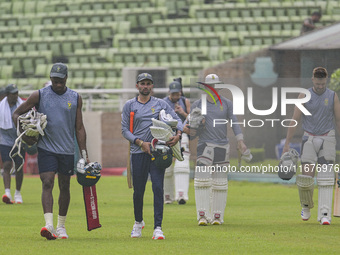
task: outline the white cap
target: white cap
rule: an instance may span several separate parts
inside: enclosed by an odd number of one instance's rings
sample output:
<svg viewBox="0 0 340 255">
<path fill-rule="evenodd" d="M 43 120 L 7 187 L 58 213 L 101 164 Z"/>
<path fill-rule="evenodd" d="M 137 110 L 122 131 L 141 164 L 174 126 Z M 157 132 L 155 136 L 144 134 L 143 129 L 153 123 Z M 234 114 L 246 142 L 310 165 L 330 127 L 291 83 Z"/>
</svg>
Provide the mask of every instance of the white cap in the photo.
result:
<svg viewBox="0 0 340 255">
<path fill-rule="evenodd" d="M 208 84 L 218 84 L 222 83 L 219 78 L 216 74 L 210 74 L 206 76 L 205 79 L 205 83 Z"/>
</svg>

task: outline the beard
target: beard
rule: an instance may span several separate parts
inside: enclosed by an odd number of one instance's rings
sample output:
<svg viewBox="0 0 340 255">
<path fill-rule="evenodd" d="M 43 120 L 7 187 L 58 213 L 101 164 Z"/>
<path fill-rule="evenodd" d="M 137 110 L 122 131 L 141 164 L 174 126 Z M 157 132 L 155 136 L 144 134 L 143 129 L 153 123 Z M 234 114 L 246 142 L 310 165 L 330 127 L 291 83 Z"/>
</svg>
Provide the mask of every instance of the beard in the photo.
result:
<svg viewBox="0 0 340 255">
<path fill-rule="evenodd" d="M 140 94 L 144 96 L 148 96 L 151 92 L 151 90 L 140 90 Z"/>
</svg>

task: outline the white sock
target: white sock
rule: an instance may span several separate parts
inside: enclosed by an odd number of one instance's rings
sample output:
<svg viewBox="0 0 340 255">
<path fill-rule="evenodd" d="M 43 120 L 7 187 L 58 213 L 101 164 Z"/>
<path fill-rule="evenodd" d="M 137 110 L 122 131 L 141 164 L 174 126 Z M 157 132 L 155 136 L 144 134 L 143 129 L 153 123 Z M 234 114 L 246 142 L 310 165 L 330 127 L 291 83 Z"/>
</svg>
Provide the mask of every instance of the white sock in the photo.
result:
<svg viewBox="0 0 340 255">
<path fill-rule="evenodd" d="M 15 195 L 20 195 L 21 194 L 20 191 L 16 190 L 15 191 Z"/>
<path fill-rule="evenodd" d="M 5 189 L 5 191 L 6 195 L 10 195 L 11 194 L 10 189 Z"/>
<path fill-rule="evenodd" d="M 64 227 L 65 226 L 66 216 L 62 216 L 58 215 L 58 219 L 57 228 L 62 227 Z"/>
<path fill-rule="evenodd" d="M 53 213 L 45 213 L 44 216 L 46 224 L 46 225 L 50 225 L 53 226 Z"/>
</svg>

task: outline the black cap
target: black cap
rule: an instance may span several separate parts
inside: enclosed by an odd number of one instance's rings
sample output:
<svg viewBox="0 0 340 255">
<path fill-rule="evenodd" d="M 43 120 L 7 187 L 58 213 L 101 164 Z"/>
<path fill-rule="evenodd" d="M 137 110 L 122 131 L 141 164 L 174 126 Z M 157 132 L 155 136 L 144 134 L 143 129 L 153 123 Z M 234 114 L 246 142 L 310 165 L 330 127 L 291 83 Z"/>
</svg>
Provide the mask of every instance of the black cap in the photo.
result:
<svg viewBox="0 0 340 255">
<path fill-rule="evenodd" d="M 50 76 L 51 77 L 66 78 L 64 77 L 68 75 L 68 69 L 66 65 L 62 63 L 55 63 L 52 67 L 51 69 Z"/>
<path fill-rule="evenodd" d="M 174 81 L 170 83 L 169 88 L 170 93 L 180 92 L 182 89 L 182 87 L 180 83 L 176 81 Z"/>
<path fill-rule="evenodd" d="M 16 85 L 14 84 L 10 84 L 6 86 L 5 91 L 7 93 L 13 94 L 18 92 L 18 89 Z"/>
<path fill-rule="evenodd" d="M 153 78 L 151 74 L 147 73 L 142 73 L 138 75 L 137 79 L 137 83 L 144 80 L 151 80 L 153 84 Z"/>
</svg>

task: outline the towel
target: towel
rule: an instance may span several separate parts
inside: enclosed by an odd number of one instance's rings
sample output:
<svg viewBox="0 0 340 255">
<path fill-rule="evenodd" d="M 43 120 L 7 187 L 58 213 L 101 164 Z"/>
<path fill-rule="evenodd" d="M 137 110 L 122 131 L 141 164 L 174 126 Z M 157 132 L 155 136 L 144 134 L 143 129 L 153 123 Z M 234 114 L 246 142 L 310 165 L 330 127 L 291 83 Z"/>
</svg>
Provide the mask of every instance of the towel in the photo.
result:
<svg viewBox="0 0 340 255">
<path fill-rule="evenodd" d="M 7 99 L 7 97 L 5 97 L 0 103 L 0 128 L 3 129 L 10 129 L 13 127 L 12 122 L 12 117 L 11 112 Z M 23 101 L 19 96 L 16 104 L 16 108 L 17 107 L 23 103 Z"/>
</svg>

